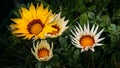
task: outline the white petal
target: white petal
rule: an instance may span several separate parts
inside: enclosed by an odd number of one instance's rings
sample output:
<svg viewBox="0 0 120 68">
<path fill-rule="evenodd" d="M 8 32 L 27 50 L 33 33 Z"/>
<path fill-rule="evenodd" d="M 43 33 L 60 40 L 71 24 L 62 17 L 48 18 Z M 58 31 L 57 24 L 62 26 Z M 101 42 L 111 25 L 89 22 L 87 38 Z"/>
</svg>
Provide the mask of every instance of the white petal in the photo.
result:
<svg viewBox="0 0 120 68">
<path fill-rule="evenodd" d="M 33 47 L 34 51 L 36 48 L 34 44 Z"/>
<path fill-rule="evenodd" d="M 81 48 L 81 46 L 79 45 L 73 45 L 77 47 L 77 48 Z"/>
<path fill-rule="evenodd" d="M 90 51 L 91 49 L 94 53 L 95 52 L 94 48 L 90 48 Z"/>
<path fill-rule="evenodd" d="M 51 48 L 51 52 L 53 49 L 53 43 L 52 41 Z"/>
<path fill-rule="evenodd" d="M 76 43 L 77 40 L 72 39 L 71 41 L 75 43 Z"/>
<path fill-rule="evenodd" d="M 91 32 L 92 33 L 94 33 L 95 23 L 92 27 Z"/>
<path fill-rule="evenodd" d="M 40 42 L 38 41 L 36 45 L 38 46 Z"/>
<path fill-rule="evenodd" d="M 80 32 L 80 30 L 76 25 L 75 27 L 77 32 Z"/>
<path fill-rule="evenodd" d="M 96 41 L 99 42 L 103 40 L 105 38 L 101 38 Z"/>
<path fill-rule="evenodd" d="M 32 49 L 31 47 L 31 51 L 34 56 L 35 56 L 35 53 Z"/>
<path fill-rule="evenodd" d="M 102 44 L 98 43 L 94 46 L 100 46 L 104 44 Z"/>
<path fill-rule="evenodd" d="M 35 46 L 35 42 L 34 41 L 33 46 Z"/>
<path fill-rule="evenodd" d="M 96 34 L 95 38 L 98 39 L 103 31 L 105 30 L 103 29 L 97 34 Z"/>
<path fill-rule="evenodd" d="M 78 23 L 77 23 L 79 27 L 81 32 L 83 32 L 83 30 L 80 24 Z"/>
<path fill-rule="evenodd" d="M 78 36 L 79 34 L 76 30 L 75 28 L 74 31 L 75 29 L 74 33 Z"/>
<path fill-rule="evenodd" d="M 79 40 L 78 40 L 75 38 L 71 38 L 71 41 L 77 44 L 79 44 Z"/>
<path fill-rule="evenodd" d="M 68 25 L 67 24 L 69 21 L 70 20 L 66 20 L 64 23 L 64 25 Z"/>
<path fill-rule="evenodd" d="M 79 39 L 71 36 L 71 40 L 73 40 L 78 41 Z"/>
<path fill-rule="evenodd" d="M 32 42 L 35 42 L 37 39 L 36 38 L 32 38 Z"/>
<path fill-rule="evenodd" d="M 96 35 L 99 25 L 98 27 L 98 24 L 94 31 L 94 35 Z"/>
<path fill-rule="evenodd" d="M 74 36 L 69 36 L 71 37 L 71 41 L 72 40 L 78 41 L 78 39 L 73 37 Z"/>
<path fill-rule="evenodd" d="M 77 38 L 78 36 L 78 34 L 75 30 L 74 33 L 71 29 L 72 34 Z"/>
<path fill-rule="evenodd" d="M 77 42 L 71 41 L 73 45 L 79 45 Z"/>
<path fill-rule="evenodd" d="M 90 31 L 89 22 L 87 25 L 87 33 L 91 32 Z"/>
<path fill-rule="evenodd" d="M 64 30 L 68 29 L 69 27 L 70 26 L 66 26 Z"/>
<path fill-rule="evenodd" d="M 84 23 L 84 31 L 86 34 L 87 30 L 86 25 Z"/>
<path fill-rule="evenodd" d="M 65 18 L 64 16 L 61 20 L 63 23 L 65 19 Z"/>
<path fill-rule="evenodd" d="M 82 48 L 81 51 L 82 52 L 86 50 Z"/>
<path fill-rule="evenodd" d="M 75 30 L 71 30 L 72 34 L 76 37 L 75 31 L 74 33 L 73 31 Z"/>
<path fill-rule="evenodd" d="M 88 46 L 84 49 L 87 51 L 88 51 L 90 47 Z"/>
</svg>

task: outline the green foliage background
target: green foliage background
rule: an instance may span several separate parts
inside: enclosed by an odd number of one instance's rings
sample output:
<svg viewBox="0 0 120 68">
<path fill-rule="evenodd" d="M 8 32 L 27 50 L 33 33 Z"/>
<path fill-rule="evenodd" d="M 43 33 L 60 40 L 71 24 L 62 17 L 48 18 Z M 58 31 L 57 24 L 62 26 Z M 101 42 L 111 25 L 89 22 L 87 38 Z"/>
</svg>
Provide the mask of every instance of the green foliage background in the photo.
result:
<svg viewBox="0 0 120 68">
<path fill-rule="evenodd" d="M 120 68 L 120 1 L 118 0 L 0 0 L 0 68 Z M 38 62 L 32 54 L 30 50 L 32 47 L 32 45 L 31 40 L 24 40 L 20 38 L 18 38 L 11 34 L 11 32 L 9 29 L 9 25 L 13 22 L 9 20 L 11 19 L 9 18 L 19 17 L 18 10 L 21 6 L 28 8 L 31 2 L 35 4 L 44 2 L 44 6 L 50 5 L 50 9 L 52 9 L 54 13 L 58 13 L 58 12 L 62 11 L 62 17 L 66 16 L 66 21 L 68 18 L 69 22 L 67 25 L 70 27 L 62 34 L 62 36 L 53 39 L 47 38 L 48 42 L 54 42 L 54 47 L 53 52 L 54 56 L 53 57 L 50 61 L 46 62 Z M 77 21 L 78 22 L 82 25 L 88 21 L 89 19 L 91 27 L 94 23 L 100 25 L 99 28 L 100 29 L 104 28 L 105 29 L 101 37 L 105 37 L 105 38 L 101 43 L 105 44 L 104 45 L 100 47 L 95 47 L 95 52 L 91 52 L 91 51 L 81 53 L 80 50 L 71 44 L 70 39 L 68 35 L 71 34 L 70 31 L 70 30 L 74 28 L 74 24 L 75 26 Z"/>
</svg>

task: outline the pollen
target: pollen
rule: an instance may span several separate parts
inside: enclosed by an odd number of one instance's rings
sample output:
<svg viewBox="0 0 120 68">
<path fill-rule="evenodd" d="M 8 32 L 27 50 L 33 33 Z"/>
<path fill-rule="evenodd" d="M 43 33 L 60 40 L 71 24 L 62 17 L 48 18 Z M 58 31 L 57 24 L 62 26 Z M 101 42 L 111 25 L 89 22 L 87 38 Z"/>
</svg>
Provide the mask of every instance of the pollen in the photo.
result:
<svg viewBox="0 0 120 68">
<path fill-rule="evenodd" d="M 88 35 L 86 36 L 82 36 L 84 37 L 80 38 L 79 43 L 80 41 L 81 47 L 82 45 L 84 49 L 85 48 L 88 46 L 91 46 L 89 47 L 93 46 L 94 42 L 95 44 L 94 38 Z"/>
<path fill-rule="evenodd" d="M 43 57 L 49 56 L 49 51 L 47 49 L 43 48 L 39 50 L 38 51 L 38 57 L 41 58 L 45 58 Z"/>
<path fill-rule="evenodd" d="M 40 33 L 41 32 L 42 32 L 43 27 L 42 22 L 38 19 L 36 20 L 34 20 L 28 24 L 28 28 L 27 28 L 29 33 L 31 34 L 35 34 L 36 35 Z"/>
</svg>

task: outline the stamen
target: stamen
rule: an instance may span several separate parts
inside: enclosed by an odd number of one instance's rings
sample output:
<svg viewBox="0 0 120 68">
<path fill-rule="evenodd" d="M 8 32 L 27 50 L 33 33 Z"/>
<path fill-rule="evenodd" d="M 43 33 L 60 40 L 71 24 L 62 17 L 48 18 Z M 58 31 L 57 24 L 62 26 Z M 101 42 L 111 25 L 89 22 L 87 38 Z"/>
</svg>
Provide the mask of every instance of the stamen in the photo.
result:
<svg viewBox="0 0 120 68">
<path fill-rule="evenodd" d="M 36 34 L 36 35 L 40 33 L 40 31 L 41 33 L 44 26 L 40 20 L 38 19 L 37 19 L 32 21 L 28 24 L 28 28 L 27 29 L 30 34 Z"/>
<path fill-rule="evenodd" d="M 87 36 L 83 36 L 82 39 L 81 37 L 79 41 L 80 43 L 83 47 L 84 48 L 88 47 L 86 46 L 91 46 L 89 47 L 93 46 L 94 42 L 95 44 L 94 38 L 88 35 L 85 35 Z"/>
<path fill-rule="evenodd" d="M 43 57 L 49 56 L 49 51 L 47 49 L 43 48 L 39 50 L 38 51 L 38 57 L 41 58 L 45 58 Z"/>
</svg>

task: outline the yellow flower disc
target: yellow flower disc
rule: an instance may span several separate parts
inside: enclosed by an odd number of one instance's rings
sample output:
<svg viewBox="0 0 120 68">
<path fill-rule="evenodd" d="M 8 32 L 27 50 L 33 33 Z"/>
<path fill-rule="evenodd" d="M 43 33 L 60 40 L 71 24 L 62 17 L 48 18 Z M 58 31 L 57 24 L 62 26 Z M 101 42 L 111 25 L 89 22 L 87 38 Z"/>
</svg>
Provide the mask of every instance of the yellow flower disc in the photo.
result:
<svg viewBox="0 0 120 68">
<path fill-rule="evenodd" d="M 36 35 L 40 33 L 42 30 L 44 25 L 42 25 L 42 22 L 38 19 L 39 20 L 34 20 L 28 24 L 28 28 L 27 29 L 30 34 L 36 34 Z"/>
<path fill-rule="evenodd" d="M 39 24 L 34 24 L 31 28 L 32 35 L 33 34 L 37 34 L 41 32 L 42 30 L 42 26 Z"/>
</svg>

